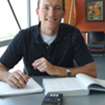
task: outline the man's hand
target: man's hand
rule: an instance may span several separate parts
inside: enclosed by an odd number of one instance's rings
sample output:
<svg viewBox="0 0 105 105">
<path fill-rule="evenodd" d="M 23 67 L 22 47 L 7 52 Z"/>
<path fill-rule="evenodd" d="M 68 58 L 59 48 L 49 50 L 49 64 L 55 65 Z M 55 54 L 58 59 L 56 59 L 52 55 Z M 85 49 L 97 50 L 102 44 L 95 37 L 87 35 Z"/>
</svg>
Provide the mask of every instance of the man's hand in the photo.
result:
<svg viewBox="0 0 105 105">
<path fill-rule="evenodd" d="M 7 83 L 16 88 L 25 88 L 26 86 L 26 82 L 27 84 L 28 80 L 30 77 L 24 74 L 22 71 L 18 70 L 12 73 L 10 73 L 8 74 Z"/>
<path fill-rule="evenodd" d="M 37 69 L 41 72 L 46 72 L 50 75 L 55 75 L 56 74 L 56 70 L 54 64 L 53 66 L 50 62 L 49 63 L 47 59 L 46 61 L 46 59 L 42 57 L 43 58 L 40 58 L 36 60 L 32 63 L 32 67 L 33 65 L 34 69 Z"/>
</svg>

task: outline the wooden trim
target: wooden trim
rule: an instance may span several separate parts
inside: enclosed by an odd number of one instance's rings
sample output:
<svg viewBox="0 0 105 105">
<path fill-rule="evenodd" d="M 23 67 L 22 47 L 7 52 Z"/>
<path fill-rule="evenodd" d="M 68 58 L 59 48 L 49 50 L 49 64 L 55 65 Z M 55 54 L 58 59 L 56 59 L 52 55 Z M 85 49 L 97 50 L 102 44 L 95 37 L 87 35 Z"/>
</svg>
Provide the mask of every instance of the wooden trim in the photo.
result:
<svg viewBox="0 0 105 105">
<path fill-rule="evenodd" d="M 73 1 L 71 0 L 65 0 L 65 5 L 66 13 L 64 18 L 64 22 L 68 24 L 75 25 L 76 25 L 76 7 L 75 0 L 72 0 L 74 1 L 72 2 Z M 73 13 L 71 15 L 71 19 L 69 24 L 69 21 L 70 15 L 70 11 Z M 72 9 L 72 11 L 71 10 L 71 3 L 74 3 L 73 4 Z"/>
</svg>

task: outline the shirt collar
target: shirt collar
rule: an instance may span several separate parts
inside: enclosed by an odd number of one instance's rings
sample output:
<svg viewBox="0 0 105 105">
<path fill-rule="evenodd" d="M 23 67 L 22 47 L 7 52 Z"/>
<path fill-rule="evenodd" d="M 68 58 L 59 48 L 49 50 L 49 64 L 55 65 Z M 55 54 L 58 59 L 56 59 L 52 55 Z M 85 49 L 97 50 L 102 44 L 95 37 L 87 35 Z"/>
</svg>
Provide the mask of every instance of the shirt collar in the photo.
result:
<svg viewBox="0 0 105 105">
<path fill-rule="evenodd" d="M 43 43 L 43 42 L 40 36 L 40 23 L 41 25 L 40 21 L 38 25 L 36 25 L 36 28 L 34 32 L 34 39 L 35 43 L 39 44 L 37 43 Z"/>
<path fill-rule="evenodd" d="M 40 43 L 44 43 L 42 39 L 41 40 L 40 31 L 40 26 L 41 22 L 40 21 L 38 25 L 36 25 L 36 30 L 34 32 L 34 39 L 35 43 L 38 43 L 36 44 Z M 60 24 L 57 36 L 53 43 L 51 44 L 61 41 L 64 35 L 62 34 L 64 34 L 62 24 Z"/>
</svg>

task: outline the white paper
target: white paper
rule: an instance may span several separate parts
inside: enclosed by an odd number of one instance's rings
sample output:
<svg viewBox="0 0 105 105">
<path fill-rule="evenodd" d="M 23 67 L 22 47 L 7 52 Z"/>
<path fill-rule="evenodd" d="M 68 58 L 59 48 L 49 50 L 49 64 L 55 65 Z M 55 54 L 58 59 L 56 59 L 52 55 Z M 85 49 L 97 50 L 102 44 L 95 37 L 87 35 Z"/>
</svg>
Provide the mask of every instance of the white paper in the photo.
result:
<svg viewBox="0 0 105 105">
<path fill-rule="evenodd" d="M 14 88 L 6 83 L 4 82 L 0 82 L 0 96 L 8 96 L 13 95 L 26 94 L 33 93 L 42 92 L 43 90 L 43 89 L 36 81 L 31 78 L 30 78 L 27 84 L 26 88 L 24 88 L 18 89 Z"/>
</svg>

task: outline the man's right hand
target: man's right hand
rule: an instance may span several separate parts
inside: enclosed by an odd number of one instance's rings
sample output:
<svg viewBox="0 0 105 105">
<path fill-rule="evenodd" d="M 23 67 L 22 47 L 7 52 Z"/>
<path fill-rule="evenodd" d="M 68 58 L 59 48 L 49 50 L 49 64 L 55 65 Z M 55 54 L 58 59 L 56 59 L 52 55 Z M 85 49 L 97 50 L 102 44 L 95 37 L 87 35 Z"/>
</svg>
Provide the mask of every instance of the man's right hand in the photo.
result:
<svg viewBox="0 0 105 105">
<path fill-rule="evenodd" d="M 16 88 L 25 88 L 29 78 L 31 78 L 29 76 L 25 75 L 22 71 L 18 70 L 16 71 L 8 74 L 8 76 L 6 82 L 10 85 Z"/>
</svg>

